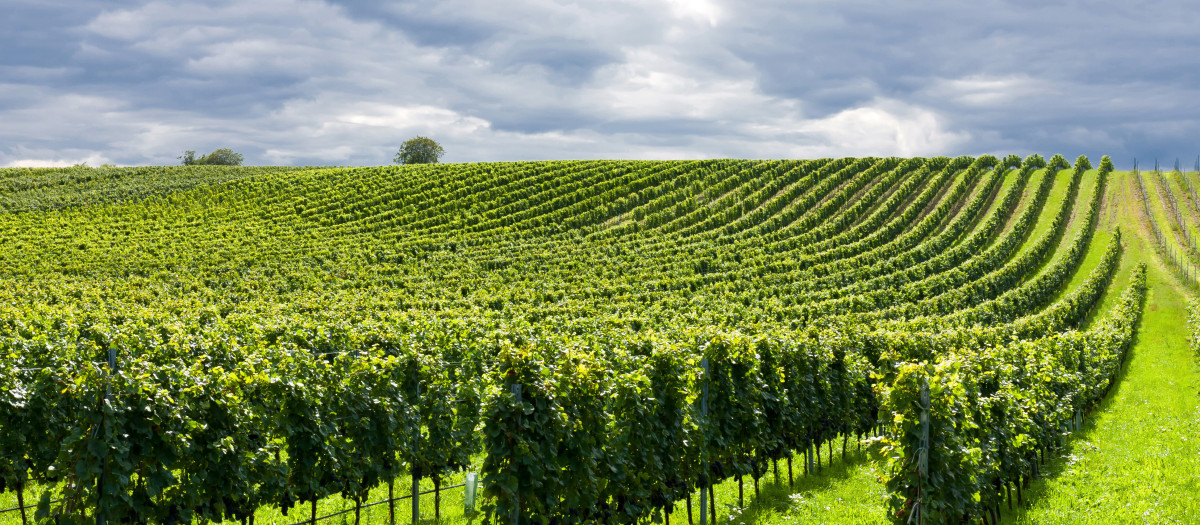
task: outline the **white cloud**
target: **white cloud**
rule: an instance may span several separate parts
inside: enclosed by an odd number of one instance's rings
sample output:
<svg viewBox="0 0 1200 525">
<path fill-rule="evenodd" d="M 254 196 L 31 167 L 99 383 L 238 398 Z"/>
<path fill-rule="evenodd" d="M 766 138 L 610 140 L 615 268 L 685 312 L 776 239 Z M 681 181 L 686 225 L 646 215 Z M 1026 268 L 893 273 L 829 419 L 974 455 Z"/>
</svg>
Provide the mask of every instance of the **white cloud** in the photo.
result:
<svg viewBox="0 0 1200 525">
<path fill-rule="evenodd" d="M 490 133 L 489 122 L 446 109 L 430 106 L 402 106 L 378 102 L 361 102 L 332 97 L 323 97 L 312 101 L 295 101 L 260 121 L 257 127 L 268 131 L 260 139 L 266 144 L 275 144 L 266 148 L 265 155 L 269 162 L 285 164 L 301 159 L 314 159 L 329 163 L 343 163 L 348 159 L 374 159 L 368 163 L 383 164 L 391 162 L 391 154 L 403 139 L 416 135 L 434 135 L 444 144 L 456 140 L 467 142 L 485 140 Z"/>
<path fill-rule="evenodd" d="M 943 97 L 960 105 L 976 107 L 993 107 L 1005 105 L 1025 98 L 1058 95 L 1059 91 L 1049 82 L 1033 78 L 1025 74 L 1000 76 L 990 75 L 972 75 L 955 79 L 941 79 L 933 83 L 929 90 L 932 96 Z"/>
<path fill-rule="evenodd" d="M 831 146 L 830 151 L 848 155 L 864 151 L 879 155 L 917 156 L 936 155 L 956 150 L 971 138 L 968 133 L 946 130 L 945 119 L 931 110 L 893 100 L 876 100 L 872 104 L 843 111 L 829 117 L 804 123 L 800 130 L 823 138 L 825 143 Z"/>
<path fill-rule="evenodd" d="M 311 57 L 305 57 L 309 49 L 305 45 L 283 42 L 277 39 L 250 38 L 245 39 L 214 43 L 207 46 L 205 56 L 187 61 L 187 67 L 194 72 L 209 76 L 232 76 L 270 72 L 291 73 L 309 73 L 312 62 Z"/>
<path fill-rule="evenodd" d="M 405 131 L 411 131 L 426 127 L 449 130 L 453 133 L 470 133 L 491 126 L 488 122 L 475 117 L 465 116 L 451 110 L 429 106 L 397 106 L 385 104 L 359 104 L 351 112 L 337 116 L 336 121 L 346 123 L 389 128 Z"/>
<path fill-rule="evenodd" d="M 94 167 L 109 163 L 109 159 L 102 155 L 97 153 L 88 153 L 81 156 L 69 157 L 55 156 L 57 152 L 44 152 L 50 157 L 36 158 L 21 158 L 6 160 L 5 167 L 24 168 L 53 168 L 70 167 L 79 164 L 86 164 Z"/>
<path fill-rule="evenodd" d="M 773 105 L 791 106 L 763 95 L 758 89 L 750 68 L 743 68 L 745 76 L 735 77 L 720 75 L 691 66 L 662 48 L 629 50 L 623 63 L 603 68 L 596 74 L 597 82 L 589 88 L 586 96 L 599 103 L 599 113 L 611 117 L 638 120 L 677 118 L 704 120 L 719 120 L 738 119 L 767 112 L 776 114 L 779 109 Z"/>
<path fill-rule="evenodd" d="M 708 24 L 713 27 L 717 26 L 722 15 L 722 9 L 713 0 L 665 0 L 670 7 L 672 12 L 676 17 L 690 19 Z"/>
<path fill-rule="evenodd" d="M 159 4 L 151 4 L 141 9 L 110 11 L 101 14 L 86 26 L 86 30 L 108 38 L 131 41 L 147 35 L 153 28 L 151 21 L 155 18 L 162 18 L 165 14 L 174 12 Z"/>
</svg>

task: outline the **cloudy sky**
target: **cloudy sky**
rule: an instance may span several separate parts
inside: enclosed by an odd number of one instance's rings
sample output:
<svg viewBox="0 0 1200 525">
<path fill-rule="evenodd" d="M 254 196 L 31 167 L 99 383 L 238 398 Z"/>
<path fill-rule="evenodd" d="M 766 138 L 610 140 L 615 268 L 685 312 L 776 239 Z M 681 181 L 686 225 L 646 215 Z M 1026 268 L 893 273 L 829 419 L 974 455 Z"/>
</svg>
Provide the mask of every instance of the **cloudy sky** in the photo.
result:
<svg viewBox="0 0 1200 525">
<path fill-rule="evenodd" d="M 321 165 L 389 164 L 401 141 L 422 134 L 442 142 L 448 162 L 535 159 L 646 158 L 804 158 L 851 155 L 946 155 L 996 153 L 1110 154 L 1120 167 L 1137 158 L 1182 159 L 1189 168 L 1200 151 L 1200 12 L 1192 1 L 960 1 L 504 0 L 389 2 L 346 0 L 258 0 L 197 2 L 101 0 L 4 0 L 0 20 L 0 165 L 173 164 L 183 151 L 228 147 L 245 154 L 248 164 Z"/>
</svg>

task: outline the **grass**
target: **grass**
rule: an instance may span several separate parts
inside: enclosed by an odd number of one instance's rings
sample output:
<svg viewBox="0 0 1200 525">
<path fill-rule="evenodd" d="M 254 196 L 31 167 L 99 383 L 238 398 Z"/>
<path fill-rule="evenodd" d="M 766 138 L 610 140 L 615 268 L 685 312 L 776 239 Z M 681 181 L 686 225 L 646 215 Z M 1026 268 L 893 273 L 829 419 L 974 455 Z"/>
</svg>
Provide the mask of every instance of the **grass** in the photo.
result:
<svg viewBox="0 0 1200 525">
<path fill-rule="evenodd" d="M 1140 216 L 1140 207 L 1132 191 L 1125 191 L 1118 214 L 1105 215 L 1125 226 L 1127 249 L 1121 274 L 1126 274 L 1136 261 L 1149 263 L 1149 291 L 1139 335 L 1128 357 L 1117 386 L 1087 420 L 1082 431 L 1068 441 L 1068 446 L 1047 463 L 1047 475 L 1031 484 L 1026 505 L 1006 513 L 1004 523 L 1041 524 L 1082 523 L 1200 523 L 1200 372 L 1187 343 L 1186 304 L 1187 290 L 1158 259 Z M 1123 186 L 1129 183 L 1127 174 L 1116 180 Z M 1117 286 L 1127 280 L 1118 275 Z"/>
<path fill-rule="evenodd" d="M 1187 272 L 1187 280 L 1195 280 L 1197 268 L 1195 262 L 1189 255 L 1185 244 L 1186 240 L 1182 235 L 1166 206 L 1165 199 L 1156 180 L 1158 176 L 1151 172 L 1143 172 L 1143 178 L 1150 203 L 1150 211 L 1156 221 L 1164 240 L 1168 244 L 1170 252 L 1168 256 L 1173 258 L 1182 270 Z M 1177 189 L 1175 194 L 1182 207 L 1186 201 L 1183 197 L 1187 192 Z M 1172 270 L 1167 268 L 1179 276 L 1179 270 Z M 1186 215 L 1183 221 L 1188 221 Z"/>
<path fill-rule="evenodd" d="M 883 523 L 886 510 L 886 493 L 877 473 L 883 460 L 868 439 L 862 449 L 852 442 L 843 460 L 839 449 L 835 454 L 832 462 L 827 462 L 828 449 L 823 449 L 822 469 L 808 475 L 803 474 L 801 455 L 793 459 L 795 470 L 794 483 L 789 484 L 785 465 L 780 462 L 780 477 L 778 481 L 770 474 L 763 478 L 760 495 L 754 497 L 750 478 L 746 478 L 746 507 L 739 507 L 737 481 L 731 479 L 717 486 L 718 523 L 750 524 L 767 523 Z M 681 506 L 671 516 L 672 523 L 687 524 L 686 509 Z M 694 516 L 698 523 L 698 513 Z"/>
<path fill-rule="evenodd" d="M 981 228 L 986 222 L 988 216 L 992 215 L 1003 199 L 1005 194 L 1018 182 L 1018 170 L 1009 170 L 1005 175 L 1003 180 L 988 203 L 983 207 L 974 219 L 969 231 L 960 234 L 960 238 L 968 237 Z M 1041 179 L 1036 171 L 1026 184 L 1022 194 L 1022 198 L 1018 200 L 1015 213 L 1009 214 L 1007 224 L 1012 222 L 1012 218 L 1019 213 L 1031 192 L 1030 188 L 1034 183 L 1034 179 Z M 981 182 L 972 192 L 971 198 L 964 199 L 962 205 L 955 210 L 954 216 L 948 217 L 938 229 L 938 234 L 942 233 L 948 224 L 954 220 L 965 211 L 966 205 L 978 192 L 983 184 Z"/>
<path fill-rule="evenodd" d="M 744 506 L 739 505 L 739 488 L 737 479 L 729 479 L 716 486 L 717 523 L 800 523 L 825 522 L 834 518 L 843 523 L 884 523 L 886 495 L 878 473 L 883 460 L 872 448 L 870 439 L 861 443 L 851 442 L 844 460 L 838 448 L 831 463 L 828 458 L 828 448 L 822 448 L 822 468 L 808 475 L 804 473 L 802 456 L 794 456 L 792 482 L 790 486 L 786 461 L 779 461 L 779 478 L 770 473 L 760 480 L 760 492 L 756 498 L 752 478 L 744 478 Z M 434 495 L 425 495 L 420 498 L 420 524 L 475 525 L 483 522 L 480 513 L 464 513 L 464 489 L 460 487 L 442 491 L 440 522 L 434 519 Z M 319 520 L 322 525 L 354 524 L 353 502 L 336 495 L 321 500 L 317 507 L 317 517 L 348 511 L 332 518 Z M 255 525 L 277 525 L 297 523 L 308 519 L 311 512 L 310 503 L 302 503 L 291 509 L 286 517 L 277 508 L 261 508 L 255 515 Z M 361 524 L 389 524 L 389 508 L 384 504 L 361 510 Z M 411 500 L 402 500 L 395 503 L 397 524 L 413 524 Z M 673 524 L 688 524 L 686 501 L 679 501 L 670 517 Z M 15 512 L 0 514 L 0 525 L 20 525 L 20 515 Z M 396 481 L 395 497 L 410 494 L 410 481 L 406 478 Z M 367 503 L 387 500 L 387 486 L 373 490 Z M 0 494 L 0 509 L 15 506 L 15 494 Z M 26 504 L 36 503 L 40 488 L 31 486 L 26 492 Z M 458 485 L 465 477 L 460 473 L 443 482 L 443 486 Z M 693 519 L 699 524 L 699 502 L 697 493 L 693 499 Z M 432 482 L 422 479 L 421 491 L 433 490 Z"/>
<path fill-rule="evenodd" d="M 1055 179 L 1033 228 L 1029 232 L 1022 244 L 1015 250 L 1010 258 L 1014 258 L 1027 251 L 1045 234 L 1049 231 L 1054 218 L 1066 203 L 1067 191 L 1070 185 L 1073 170 L 1066 169 L 1059 171 L 1054 175 Z M 1084 187 L 1082 182 L 1074 200 L 1078 207 L 1082 201 Z M 1036 187 L 1031 187 L 1027 193 L 1031 198 Z"/>
<path fill-rule="evenodd" d="M 1152 268 L 1149 275 L 1150 291 L 1138 341 L 1131 352 L 1119 384 L 1060 455 L 1046 468 L 1049 475 L 1031 486 L 1029 508 L 1019 508 L 1012 514 L 1017 523 L 1200 523 L 1200 445 L 1200 408 L 1196 407 L 1200 381 L 1183 329 L 1186 317 L 1182 295 L 1177 292 L 1162 268 Z"/>
<path fill-rule="evenodd" d="M 1024 211 L 1024 210 L 1030 206 L 1038 188 L 1047 174 L 1045 169 L 1040 170 L 1035 170 L 1030 176 L 1025 186 L 1022 197 L 1014 211 L 1010 213 L 1001 234 L 1007 233 Z"/>
<path fill-rule="evenodd" d="M 460 487 L 441 490 L 441 514 L 443 518 L 440 522 L 434 520 L 435 502 L 433 493 L 419 497 L 421 519 L 419 523 L 479 523 L 479 516 L 466 516 L 464 512 L 464 489 Z M 304 502 L 290 509 L 286 517 L 278 508 L 260 508 L 255 514 L 255 525 L 278 525 L 296 523 L 309 519 L 311 511 L 310 503 Z M 317 506 L 317 516 L 321 517 L 344 511 L 350 511 L 333 518 L 320 520 L 317 523 L 329 525 L 354 523 L 354 502 L 335 495 L 321 500 Z M 383 504 L 361 510 L 361 524 L 389 523 L 389 509 L 387 504 Z M 412 511 L 411 500 L 407 499 L 395 502 L 396 524 L 412 524 Z M 411 478 L 397 479 L 395 486 L 395 497 L 399 498 L 411 494 Z M 388 496 L 388 486 L 384 485 L 373 490 L 365 504 L 386 500 Z M 0 525 L 19 525 L 21 521 L 18 512 L 0 513 Z M 5 492 L 0 499 L 0 510 L 17 506 L 15 494 Z M 30 487 L 25 495 L 27 505 L 36 504 L 41 488 Z M 464 478 L 464 473 L 458 473 L 443 481 L 443 487 L 461 484 Z M 420 484 L 421 492 L 433 490 L 432 480 L 423 479 Z M 33 511 L 29 510 L 29 517 L 32 524 Z M 233 524 L 238 522 L 230 521 L 225 523 Z"/>
<path fill-rule="evenodd" d="M 1177 198 L 1184 225 L 1192 239 L 1194 244 L 1193 248 L 1200 249 L 1200 245 L 1195 243 L 1200 243 L 1200 217 L 1197 217 L 1192 197 L 1186 187 L 1178 178 L 1185 177 L 1192 181 L 1194 187 L 1198 182 L 1196 172 L 1190 172 L 1179 175 L 1168 174 L 1168 180 Z"/>
</svg>

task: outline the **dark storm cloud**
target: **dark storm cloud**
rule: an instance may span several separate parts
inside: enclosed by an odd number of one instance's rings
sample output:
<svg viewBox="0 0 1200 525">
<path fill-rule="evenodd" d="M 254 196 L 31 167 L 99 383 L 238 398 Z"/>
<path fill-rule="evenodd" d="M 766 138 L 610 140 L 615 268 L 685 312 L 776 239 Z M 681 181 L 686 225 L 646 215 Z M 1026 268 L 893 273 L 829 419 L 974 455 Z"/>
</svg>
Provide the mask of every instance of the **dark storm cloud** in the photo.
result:
<svg viewBox="0 0 1200 525">
<path fill-rule="evenodd" d="M 1200 34 L 1193 30 L 1198 18 L 1190 2 L 952 2 L 645 0 L 483 2 L 478 0 L 385 3 L 347 0 L 161 1 L 8 1 L 0 23 L 0 165 L 95 163 L 172 163 L 182 150 L 234 147 L 255 163 L 316 164 L 386 164 L 400 141 L 417 134 L 432 135 L 444 144 L 452 161 L 565 158 L 799 157 L 878 154 L 910 155 L 1004 153 L 1111 154 L 1120 166 L 1133 157 L 1192 158 L 1200 151 Z"/>
<path fill-rule="evenodd" d="M 380 2 L 372 0 L 334 0 L 329 3 L 342 7 L 347 15 L 359 21 L 382 22 L 403 32 L 417 43 L 424 46 L 472 48 L 489 40 L 499 33 L 503 33 L 503 27 L 464 16 L 447 16 L 437 11 L 442 10 L 437 3 L 413 4 L 409 3 Z"/>
<path fill-rule="evenodd" d="M 950 128 L 970 132 L 971 139 L 959 147 L 966 151 L 1067 151 L 1092 154 L 1110 153 L 1127 164 L 1128 157 L 1177 154 L 1200 150 L 1194 138 L 1197 132 L 1200 35 L 1193 28 L 1198 18 L 1193 5 L 1186 2 L 991 2 L 860 3 L 856 2 L 755 3 L 734 21 L 742 33 L 765 28 L 756 39 L 733 39 L 727 47 L 762 72 L 761 88 L 768 94 L 804 101 L 807 116 L 829 115 L 877 97 L 903 100 L 938 112 Z M 1159 122 L 1170 122 L 1171 132 L 1155 132 Z"/>
<path fill-rule="evenodd" d="M 534 65 L 541 66 L 569 84 L 577 85 L 588 81 L 594 72 L 601 67 L 618 61 L 619 57 L 591 47 L 587 42 L 556 38 L 540 38 L 513 42 L 504 46 L 492 55 L 501 63 L 508 64 L 510 68 L 519 68 L 525 65 Z"/>
</svg>

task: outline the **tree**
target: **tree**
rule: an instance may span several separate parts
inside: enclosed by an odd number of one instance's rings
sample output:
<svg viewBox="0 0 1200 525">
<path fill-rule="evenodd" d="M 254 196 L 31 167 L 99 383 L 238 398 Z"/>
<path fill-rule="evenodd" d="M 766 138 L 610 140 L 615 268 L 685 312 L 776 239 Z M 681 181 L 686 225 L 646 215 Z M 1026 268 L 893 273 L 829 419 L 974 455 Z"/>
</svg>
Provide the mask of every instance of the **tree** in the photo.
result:
<svg viewBox="0 0 1200 525">
<path fill-rule="evenodd" d="M 1083 171 L 1091 170 L 1092 166 L 1088 158 L 1084 155 L 1080 155 L 1077 159 L 1075 165 L 1075 169 Z"/>
<path fill-rule="evenodd" d="M 1102 157 L 1100 165 L 1100 169 L 1106 171 L 1113 171 L 1114 167 L 1112 162 L 1108 155 Z"/>
<path fill-rule="evenodd" d="M 444 153 L 444 149 L 435 141 L 426 137 L 419 136 L 404 142 L 394 158 L 394 162 L 398 164 L 416 164 L 437 163 Z"/>
<path fill-rule="evenodd" d="M 183 165 L 215 165 L 236 166 L 241 165 L 244 159 L 243 155 L 235 152 L 227 148 L 222 148 L 214 151 L 207 155 L 196 157 L 195 150 L 186 150 L 183 156 L 178 157 L 182 162 Z"/>
</svg>

